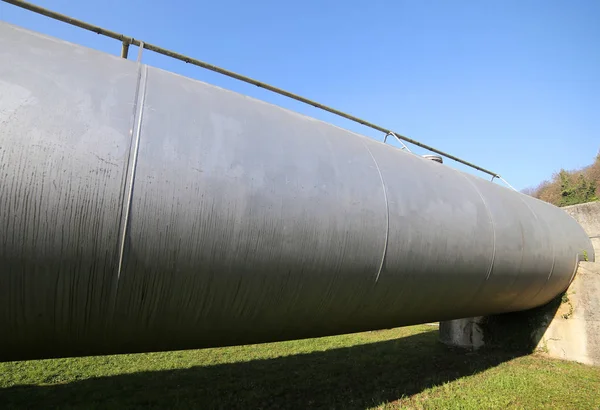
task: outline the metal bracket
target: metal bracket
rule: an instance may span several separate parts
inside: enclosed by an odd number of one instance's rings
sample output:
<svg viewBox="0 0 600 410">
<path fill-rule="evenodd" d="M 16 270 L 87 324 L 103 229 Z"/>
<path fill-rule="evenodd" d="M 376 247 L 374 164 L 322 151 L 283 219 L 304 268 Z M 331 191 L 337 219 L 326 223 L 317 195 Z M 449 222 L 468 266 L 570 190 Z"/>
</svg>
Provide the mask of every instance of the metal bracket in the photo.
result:
<svg viewBox="0 0 600 410">
<path fill-rule="evenodd" d="M 503 178 L 499 175 L 493 175 L 491 179 L 491 182 L 493 182 L 495 178 L 498 178 L 500 180 L 507 186 L 511 189 L 515 191 L 517 191 L 516 189 Z"/>
<path fill-rule="evenodd" d="M 141 63 L 142 59 L 143 49 L 144 51 L 144 45 L 145 45 L 143 41 L 140 41 L 138 53 L 137 60 L 138 63 Z"/>
<path fill-rule="evenodd" d="M 396 134 L 392 132 L 388 132 L 385 136 L 383 142 L 386 143 L 387 139 L 388 136 L 391 135 L 396 138 L 396 139 L 402 146 L 401 150 L 402 149 L 406 149 L 407 151 L 412 153 L 412 152 Z"/>
<path fill-rule="evenodd" d="M 130 42 L 128 39 L 124 39 L 122 43 L 121 56 L 122 58 L 126 59 L 128 58 L 128 54 Z"/>
</svg>

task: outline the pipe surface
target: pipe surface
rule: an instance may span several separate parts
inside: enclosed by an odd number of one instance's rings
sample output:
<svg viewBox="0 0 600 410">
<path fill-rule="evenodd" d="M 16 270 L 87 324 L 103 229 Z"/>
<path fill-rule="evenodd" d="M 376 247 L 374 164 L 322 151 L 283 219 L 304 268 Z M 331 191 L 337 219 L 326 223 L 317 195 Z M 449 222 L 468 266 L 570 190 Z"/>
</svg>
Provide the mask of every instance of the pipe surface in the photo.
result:
<svg viewBox="0 0 600 410">
<path fill-rule="evenodd" d="M 584 251 L 593 259 L 592 244 L 581 227 L 562 210 L 504 187 L 320 121 L 201 82 L 1 23 L 0 37 L 0 360 L 10 360 L 211 347 L 322 336 L 528 309 L 546 303 L 568 287 Z"/>
</svg>

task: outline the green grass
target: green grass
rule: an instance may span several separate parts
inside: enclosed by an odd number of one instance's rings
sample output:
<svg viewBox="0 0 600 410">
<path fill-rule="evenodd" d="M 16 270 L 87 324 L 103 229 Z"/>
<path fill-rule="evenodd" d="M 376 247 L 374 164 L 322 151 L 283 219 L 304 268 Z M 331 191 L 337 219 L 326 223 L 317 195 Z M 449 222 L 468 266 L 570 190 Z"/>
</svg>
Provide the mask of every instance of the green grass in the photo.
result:
<svg viewBox="0 0 600 410">
<path fill-rule="evenodd" d="M 0 363 L 0 408 L 86 408 L 221 408 L 225 409 L 286 408 L 371 408 L 394 409 L 399 408 L 466 409 L 517 408 L 600 409 L 600 369 L 573 363 L 557 361 L 534 355 L 517 357 L 513 354 L 496 350 L 473 353 L 449 349 L 437 342 L 437 328 L 428 325 L 289 342 L 201 350 Z"/>
</svg>

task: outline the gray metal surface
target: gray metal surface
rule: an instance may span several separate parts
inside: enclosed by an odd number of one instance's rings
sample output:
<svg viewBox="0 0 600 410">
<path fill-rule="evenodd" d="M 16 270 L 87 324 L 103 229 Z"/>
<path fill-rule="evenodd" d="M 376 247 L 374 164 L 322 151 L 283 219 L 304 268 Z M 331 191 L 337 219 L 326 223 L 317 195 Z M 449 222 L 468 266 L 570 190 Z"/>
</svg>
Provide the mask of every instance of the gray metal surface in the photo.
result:
<svg viewBox="0 0 600 410">
<path fill-rule="evenodd" d="M 562 210 L 484 180 L 331 125 L 223 89 L 1 23 L 0 28 L 0 322 L 0 360 L 223 346 L 344 333 L 532 308 L 550 300 L 567 287 L 584 250 L 593 258 L 591 243 L 579 225 Z"/>
</svg>

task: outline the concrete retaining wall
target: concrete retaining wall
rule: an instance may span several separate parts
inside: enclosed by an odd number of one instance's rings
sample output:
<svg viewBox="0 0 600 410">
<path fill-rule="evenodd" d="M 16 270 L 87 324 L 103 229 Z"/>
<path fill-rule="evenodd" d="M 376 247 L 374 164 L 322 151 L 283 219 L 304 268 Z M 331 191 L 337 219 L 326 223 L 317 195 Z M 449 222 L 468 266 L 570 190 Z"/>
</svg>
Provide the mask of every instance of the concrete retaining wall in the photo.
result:
<svg viewBox="0 0 600 410">
<path fill-rule="evenodd" d="M 552 357 L 579 362 L 587 364 L 600 365 L 600 263 L 581 262 L 576 277 L 563 298 L 563 302 L 555 313 L 543 335 L 537 345 L 537 350 L 546 353 Z"/>
<path fill-rule="evenodd" d="M 599 201 L 576 205 L 561 208 L 574 218 L 583 228 L 589 236 L 591 238 L 594 249 L 596 255 L 600 258 L 600 201 Z"/>
<path fill-rule="evenodd" d="M 537 348 L 553 357 L 589 364 L 600 365 L 600 263 L 580 262 L 580 266 L 572 283 L 563 298 L 563 302 L 543 333 Z M 594 249 L 595 255 L 589 255 L 589 260 L 600 260 L 600 201 L 561 208 L 574 218 L 583 228 L 591 239 Z"/>
</svg>

